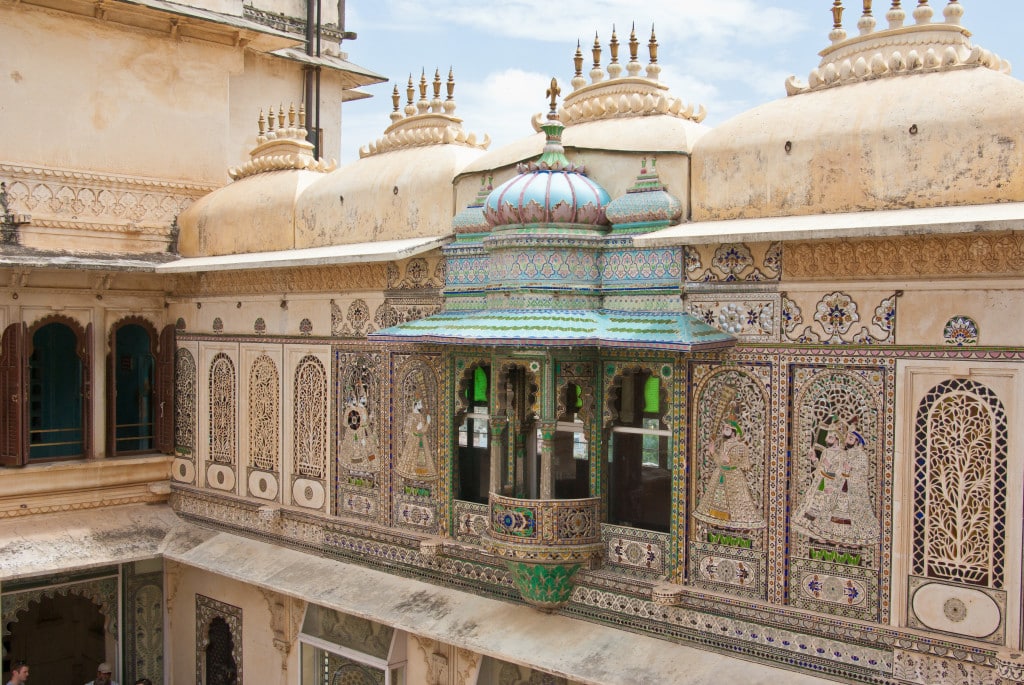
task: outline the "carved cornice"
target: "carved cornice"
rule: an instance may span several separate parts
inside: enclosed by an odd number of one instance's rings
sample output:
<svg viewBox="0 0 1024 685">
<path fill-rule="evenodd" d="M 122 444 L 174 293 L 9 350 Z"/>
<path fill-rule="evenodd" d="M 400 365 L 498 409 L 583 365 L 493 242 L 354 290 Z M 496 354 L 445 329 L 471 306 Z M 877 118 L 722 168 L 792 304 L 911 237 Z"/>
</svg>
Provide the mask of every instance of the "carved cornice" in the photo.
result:
<svg viewBox="0 0 1024 685">
<path fill-rule="evenodd" d="M 188 194 L 201 195 L 221 187 L 216 184 L 200 184 L 138 176 L 114 174 L 102 174 L 93 172 L 40 166 L 26 166 L 17 164 L 0 162 L 0 172 L 7 174 L 78 183 L 84 185 L 106 185 L 120 187 L 126 186 L 180 191 Z"/>
<path fill-rule="evenodd" d="M 791 75 L 786 82 L 786 89 L 789 96 L 853 83 L 893 76 L 982 67 L 1009 74 L 1009 64 L 993 53 L 981 47 L 971 45 L 968 31 L 955 23 L 932 23 L 928 21 L 909 27 L 902 27 L 902 19 L 890 29 L 873 32 L 874 20 L 867 14 L 861 21 L 862 35 L 847 39 L 845 31 L 838 27 L 833 32 L 834 45 L 822 51 L 822 61 L 810 74 L 806 83 Z"/>
<path fill-rule="evenodd" d="M 660 114 L 689 120 L 699 123 L 703 121 L 707 113 L 703 105 L 688 104 L 670 94 L 667 86 L 657 81 L 640 77 L 624 77 L 585 86 L 567 96 L 559 112 L 561 119 L 566 126 L 591 121 L 618 118 L 646 116 Z"/>
<path fill-rule="evenodd" d="M 1024 232 L 1014 231 L 1000 233 L 939 236 L 918 236 L 790 242 L 784 245 L 784 281 L 825 279 L 842 280 L 871 280 L 889 277 L 923 278 L 928 277 L 980 277 L 1019 276 L 1024 270 Z"/>
<path fill-rule="evenodd" d="M 361 158 L 395 150 L 446 144 L 452 144 L 484 150 L 490 146 L 491 138 L 486 133 L 480 141 L 475 133 L 468 133 L 462 129 L 460 119 L 441 114 L 428 114 L 415 116 L 399 121 L 400 127 L 391 126 L 382 137 L 361 148 L 359 152 Z"/>
<path fill-rule="evenodd" d="M 294 268 L 209 272 L 175 276 L 173 296 L 208 296 L 212 295 L 318 292 L 335 292 L 351 290 L 382 290 L 387 287 L 387 268 L 385 264 L 361 264 Z"/>
</svg>

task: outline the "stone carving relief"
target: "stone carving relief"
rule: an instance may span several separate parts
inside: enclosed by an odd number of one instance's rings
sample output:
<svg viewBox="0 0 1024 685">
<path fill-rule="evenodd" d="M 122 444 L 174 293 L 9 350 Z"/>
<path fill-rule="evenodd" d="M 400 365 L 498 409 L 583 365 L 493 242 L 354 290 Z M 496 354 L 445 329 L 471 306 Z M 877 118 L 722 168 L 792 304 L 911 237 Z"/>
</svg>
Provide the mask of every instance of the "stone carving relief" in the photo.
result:
<svg viewBox="0 0 1024 685">
<path fill-rule="evenodd" d="M 338 337 L 363 337 L 375 330 L 371 314 L 371 309 L 366 300 L 357 297 L 344 309 L 335 300 L 331 300 L 331 335 Z"/>
<path fill-rule="evenodd" d="M 186 458 L 190 460 L 194 459 L 196 440 L 195 436 L 197 415 L 196 403 L 197 399 L 197 370 L 195 360 L 191 352 L 184 348 L 178 348 L 175 353 L 175 456 Z"/>
<path fill-rule="evenodd" d="M 174 295 L 195 297 L 204 296 L 279 293 L 323 292 L 327 293 L 356 290 L 383 290 L 386 286 L 386 267 L 381 264 L 355 264 L 294 268 L 206 272 L 195 274 L 179 274 L 174 277 Z"/>
<path fill-rule="evenodd" d="M 956 276 L 1002 276 L 1017 275 L 1024 270 L 1024 235 L 1019 232 L 919 236 L 790 242 L 786 244 L 786 280 L 876 280 L 889 277 L 936 277 L 944 279 Z"/>
<path fill-rule="evenodd" d="M 196 593 L 195 600 L 196 632 L 196 682 L 208 685 L 243 685 L 242 635 L 242 609 Z M 211 627 L 216 621 L 226 624 L 227 634 L 223 635 L 215 628 L 213 637 L 211 641 Z M 208 661 L 214 662 L 207 669 Z"/>
<path fill-rule="evenodd" d="M 59 596 L 77 595 L 88 599 L 98 606 L 104 618 L 104 625 L 107 631 L 113 635 L 118 635 L 118 580 L 115 576 L 54 587 L 47 587 L 17 592 L 6 593 L 2 596 L 0 612 L 3 618 L 3 635 L 9 635 L 9 626 L 18 621 L 18 614 L 28 609 L 30 604 L 37 603 L 43 598 L 53 598 Z"/>
<path fill-rule="evenodd" d="M 915 448 L 913 572 L 917 575 L 964 584 L 998 589 L 1002 587 L 1006 548 L 1007 461 L 1009 436 L 1007 416 L 1001 401 L 989 387 L 968 379 L 951 379 L 932 388 L 921 401 L 916 414 Z"/>
<path fill-rule="evenodd" d="M 327 433 L 327 378 L 323 364 L 316 356 L 308 355 L 301 359 L 296 369 L 294 383 L 294 432 L 293 432 L 296 475 L 316 479 L 324 479 L 326 475 Z"/>
<path fill-rule="evenodd" d="M 782 331 L 787 340 L 803 344 L 891 344 L 895 342 L 896 304 L 897 295 L 885 296 L 875 308 L 869 325 L 860 325 L 863 319 L 857 303 L 850 294 L 840 291 L 835 291 L 825 295 L 814 304 L 814 310 L 808 325 L 800 328 L 806 321 L 797 299 L 782 295 Z M 801 294 L 800 301 L 809 302 L 807 294 Z"/>
<path fill-rule="evenodd" d="M 236 463 L 236 377 L 234 363 L 227 354 L 219 353 L 212 360 L 209 373 L 210 416 L 209 421 L 209 449 L 210 459 L 215 462 L 232 465 Z"/>
<path fill-rule="evenodd" d="M 214 190 L 216 186 L 190 184 L 108 174 L 104 175 L 72 170 L 0 164 L 0 171 L 7 180 L 8 201 L 11 212 L 32 214 L 32 227 L 81 230 L 91 232 L 139 234 L 169 240 L 176 217 L 197 199 Z"/>
<path fill-rule="evenodd" d="M 276 472 L 279 466 L 280 424 L 280 379 L 278 370 L 274 360 L 264 353 L 259 355 L 254 361 L 250 370 L 249 393 L 249 441 L 250 467 L 266 471 Z"/>
</svg>

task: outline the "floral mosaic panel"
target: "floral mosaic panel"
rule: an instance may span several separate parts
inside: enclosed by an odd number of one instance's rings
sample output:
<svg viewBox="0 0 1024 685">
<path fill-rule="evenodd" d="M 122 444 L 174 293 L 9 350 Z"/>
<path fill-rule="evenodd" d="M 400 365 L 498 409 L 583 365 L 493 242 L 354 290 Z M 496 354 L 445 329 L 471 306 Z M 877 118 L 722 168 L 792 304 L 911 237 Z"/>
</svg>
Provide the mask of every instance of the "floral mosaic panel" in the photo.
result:
<svg viewBox="0 0 1024 685">
<path fill-rule="evenodd" d="M 839 564 L 810 559 L 797 558 L 792 561 L 790 572 L 791 578 L 790 605 L 820 612 L 873 621 L 878 619 L 879 606 L 877 586 L 878 574 L 875 569 L 858 567 L 847 564 Z"/>
<path fill-rule="evenodd" d="M 688 313 L 706 323 L 735 336 L 743 342 L 778 342 L 780 338 L 781 296 L 777 294 L 725 294 L 689 294 L 685 300 Z"/>
<path fill-rule="evenodd" d="M 968 346 L 973 346 L 979 344 L 979 328 L 975 320 L 970 317 L 962 315 L 958 315 L 948 320 L 943 329 L 943 340 L 946 345 L 961 347 Z"/>
<path fill-rule="evenodd" d="M 712 245 L 691 246 L 685 247 L 684 262 L 687 283 L 774 282 L 780 280 L 782 269 L 782 244 L 778 242 L 753 244 L 731 243 Z"/>
<path fill-rule="evenodd" d="M 896 294 L 884 297 L 872 308 L 864 306 L 865 300 L 873 295 L 860 294 L 861 304 L 850 294 L 840 290 L 826 294 L 812 304 L 809 293 L 801 293 L 799 298 L 782 297 L 782 333 L 787 340 L 803 344 L 891 344 L 895 342 L 896 308 Z M 806 312 L 800 307 L 803 302 Z"/>
<path fill-rule="evenodd" d="M 395 382 L 392 387 L 392 472 L 395 478 L 393 486 L 393 517 L 396 525 L 413 527 L 419 530 L 436 531 L 439 525 L 437 494 L 440 457 L 440 433 L 437 419 L 440 398 L 438 373 L 431 364 L 432 358 L 411 355 L 396 357 L 393 371 Z"/>
<path fill-rule="evenodd" d="M 488 529 L 490 513 L 489 505 L 455 500 L 453 505 L 454 531 L 455 540 L 472 544 L 480 544 L 480 536 Z"/>
<path fill-rule="evenodd" d="M 692 584 L 699 587 L 749 598 L 763 600 L 766 595 L 767 554 L 762 551 L 705 542 L 691 542 L 689 548 L 689 577 Z"/>
</svg>

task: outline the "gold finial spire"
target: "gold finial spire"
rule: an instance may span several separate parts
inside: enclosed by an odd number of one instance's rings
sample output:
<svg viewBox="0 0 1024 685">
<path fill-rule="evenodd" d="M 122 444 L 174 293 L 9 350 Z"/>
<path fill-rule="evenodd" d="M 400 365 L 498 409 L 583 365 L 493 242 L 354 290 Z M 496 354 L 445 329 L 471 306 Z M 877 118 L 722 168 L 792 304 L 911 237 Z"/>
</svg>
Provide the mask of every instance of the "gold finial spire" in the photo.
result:
<svg viewBox="0 0 1024 685">
<path fill-rule="evenodd" d="M 872 16 L 872 8 L 873 0 L 863 0 L 863 16 Z"/>
<path fill-rule="evenodd" d="M 268 109 L 268 132 L 273 133 L 275 126 L 275 115 L 274 110 L 272 105 Z"/>
<path fill-rule="evenodd" d="M 434 77 L 433 82 L 433 96 L 436 100 L 440 98 L 441 88 L 441 79 L 439 71 L 439 68 L 436 68 Z"/>
<path fill-rule="evenodd" d="M 453 71 L 453 67 L 450 66 L 450 68 L 447 79 L 446 87 L 447 97 L 446 99 L 449 101 L 453 100 L 454 91 L 455 87 L 455 83 Z"/>
<path fill-rule="evenodd" d="M 649 54 L 650 61 L 646 69 L 647 77 L 653 80 L 657 80 L 661 70 L 661 66 L 657 64 L 658 50 L 658 44 L 654 25 L 652 24 L 651 36 L 648 42 Z"/>
<path fill-rule="evenodd" d="M 419 92 L 421 100 L 425 100 L 427 92 L 427 81 L 425 75 L 425 68 L 423 68 L 421 72 L 421 78 L 419 84 Z"/>
<path fill-rule="evenodd" d="M 614 24 L 613 25 L 612 33 L 610 43 L 610 64 L 618 64 L 618 59 L 619 43 Z"/>
<path fill-rule="evenodd" d="M 578 38 L 577 48 L 573 59 L 574 63 L 575 71 L 575 76 L 582 77 L 583 55 L 581 49 L 581 42 Z"/>
<path fill-rule="evenodd" d="M 262 136 L 265 134 L 266 128 L 266 122 L 263 109 L 261 108 L 259 112 L 258 125 L 259 135 Z"/>
<path fill-rule="evenodd" d="M 844 9 L 842 4 L 842 0 L 834 0 L 833 6 L 831 9 L 834 21 L 833 28 L 838 29 L 842 28 L 842 16 Z"/>
<path fill-rule="evenodd" d="M 639 43 L 635 33 L 635 22 L 632 28 L 629 41 L 630 59 L 632 61 L 637 61 L 638 49 Z"/>
<path fill-rule="evenodd" d="M 306 113 L 305 106 L 304 102 L 302 102 L 299 109 L 298 116 L 299 124 L 299 128 L 304 129 L 306 124 Z"/>
<path fill-rule="evenodd" d="M 892 0 L 891 10 L 892 9 L 901 9 L 901 0 Z"/>
<path fill-rule="evenodd" d="M 599 40 L 597 32 L 595 30 L 595 36 L 594 43 L 592 48 L 593 66 L 594 69 L 599 69 L 601 66 L 600 62 L 602 49 Z"/>
<path fill-rule="evenodd" d="M 288 117 L 289 127 L 294 128 L 296 119 L 296 111 L 294 106 L 294 102 L 291 102 L 288 113 Z"/>
<path fill-rule="evenodd" d="M 413 78 L 410 72 L 406 91 L 407 97 L 407 104 L 411 106 L 414 102 L 414 93 L 415 91 L 413 83 Z"/>
<path fill-rule="evenodd" d="M 285 120 L 285 112 L 283 107 L 283 103 L 279 104 L 278 116 L 278 120 L 279 128 L 284 128 Z"/>
<path fill-rule="evenodd" d="M 557 98 L 561 93 L 560 87 L 558 85 L 556 78 L 552 77 L 549 88 L 547 89 L 546 94 L 549 98 L 550 102 L 550 112 L 555 114 L 557 105 Z"/>
<path fill-rule="evenodd" d="M 392 95 L 393 107 L 393 112 L 399 112 L 400 95 L 397 83 L 396 85 L 395 83 Z"/>
</svg>

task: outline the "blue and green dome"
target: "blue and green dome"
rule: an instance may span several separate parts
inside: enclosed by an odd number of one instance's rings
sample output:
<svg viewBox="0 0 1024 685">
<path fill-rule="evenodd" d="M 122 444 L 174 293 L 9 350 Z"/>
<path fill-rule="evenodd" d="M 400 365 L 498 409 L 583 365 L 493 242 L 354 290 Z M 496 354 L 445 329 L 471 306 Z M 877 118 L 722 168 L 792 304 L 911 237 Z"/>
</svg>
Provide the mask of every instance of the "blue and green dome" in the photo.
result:
<svg viewBox="0 0 1024 685">
<path fill-rule="evenodd" d="M 586 176 L 584 167 L 571 164 L 565 156 L 561 141 L 562 125 L 553 104 L 546 123 L 541 126 L 547 136 L 543 154 L 537 162 L 519 166 L 519 174 L 494 189 L 487 198 L 484 207 L 484 217 L 492 227 L 539 224 L 606 226 L 605 209 L 611 198 L 602 186 Z"/>
</svg>

